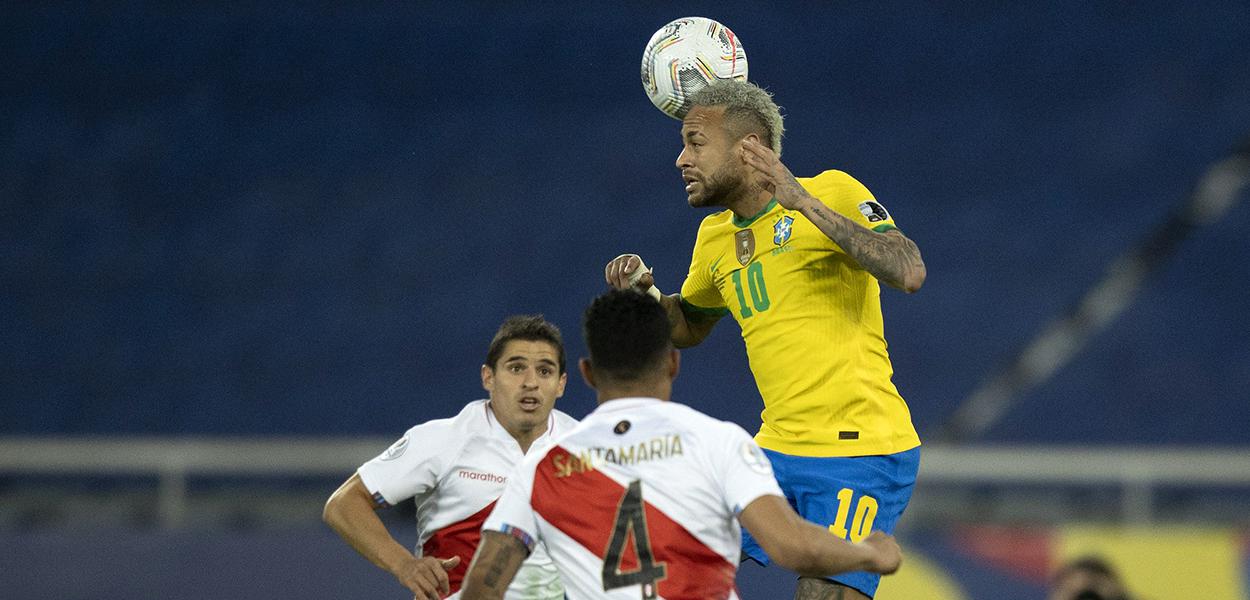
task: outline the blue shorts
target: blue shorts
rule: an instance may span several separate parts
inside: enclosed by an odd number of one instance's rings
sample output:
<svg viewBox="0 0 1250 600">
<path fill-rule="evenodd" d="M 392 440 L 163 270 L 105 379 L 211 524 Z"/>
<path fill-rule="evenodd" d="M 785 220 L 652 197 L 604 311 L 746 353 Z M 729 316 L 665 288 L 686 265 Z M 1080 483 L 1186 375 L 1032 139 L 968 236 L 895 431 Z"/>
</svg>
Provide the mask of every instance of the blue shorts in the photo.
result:
<svg viewBox="0 0 1250 600">
<path fill-rule="evenodd" d="M 919 468 L 920 451 L 919 447 L 890 455 L 855 457 L 808 457 L 788 455 L 765 449 L 765 453 L 771 461 L 777 481 L 791 506 L 803 517 L 850 541 L 860 541 L 872 531 L 893 532 L 895 525 L 909 502 Z M 880 575 L 864 572 L 850 572 L 827 578 L 845 586 L 853 588 L 870 597 L 874 596 L 880 580 Z M 771 561 L 744 528 L 742 546 L 744 556 L 766 566 Z"/>
</svg>

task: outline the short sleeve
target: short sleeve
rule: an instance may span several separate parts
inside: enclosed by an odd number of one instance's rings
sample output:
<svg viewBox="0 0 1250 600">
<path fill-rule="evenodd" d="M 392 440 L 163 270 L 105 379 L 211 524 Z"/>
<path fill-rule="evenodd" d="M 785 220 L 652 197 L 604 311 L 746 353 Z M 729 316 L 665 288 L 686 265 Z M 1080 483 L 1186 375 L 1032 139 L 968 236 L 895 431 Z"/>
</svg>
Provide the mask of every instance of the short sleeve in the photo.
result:
<svg viewBox="0 0 1250 600">
<path fill-rule="evenodd" d="M 366 487 L 379 505 L 393 505 L 431 490 L 437 485 L 449 457 L 447 453 L 458 453 L 462 444 L 455 441 L 442 421 L 434 421 L 414 427 L 382 453 L 364 464 L 357 471 Z"/>
<path fill-rule="evenodd" d="M 721 316 L 727 314 L 727 308 L 713 278 L 713 270 L 715 266 L 711 261 L 705 238 L 707 221 L 706 219 L 698 232 L 688 272 L 680 291 L 683 309 L 706 313 L 710 315 Z"/>
<path fill-rule="evenodd" d="M 851 219 L 861 226 L 879 232 L 897 228 L 892 216 L 864 185 L 850 175 L 840 171 L 830 170 L 808 180 L 802 185 L 814 196 L 831 209 Z"/>
<path fill-rule="evenodd" d="M 717 478 L 728 508 L 736 515 L 757 498 L 767 495 L 783 496 L 775 478 L 771 463 L 762 450 L 747 432 L 736 424 L 725 423 L 716 444 L 721 450 L 714 457 Z"/>
<path fill-rule="evenodd" d="M 532 492 L 536 461 L 528 457 L 509 479 L 501 496 L 497 501 L 494 509 L 483 525 L 483 531 L 497 531 L 510 535 L 523 543 L 528 551 L 532 553 L 539 539 L 539 534 L 537 520 L 530 500 Z M 546 453 L 536 453 L 540 457 Z"/>
</svg>

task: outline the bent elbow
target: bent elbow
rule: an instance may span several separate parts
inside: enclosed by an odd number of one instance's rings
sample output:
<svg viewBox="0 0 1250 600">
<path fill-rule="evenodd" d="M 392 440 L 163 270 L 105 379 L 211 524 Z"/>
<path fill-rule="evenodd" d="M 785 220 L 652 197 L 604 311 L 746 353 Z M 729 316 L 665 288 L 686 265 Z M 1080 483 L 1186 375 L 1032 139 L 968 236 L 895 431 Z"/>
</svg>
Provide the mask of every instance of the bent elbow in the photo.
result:
<svg viewBox="0 0 1250 600">
<path fill-rule="evenodd" d="M 901 285 L 902 291 L 909 294 L 914 293 L 922 287 L 926 279 L 927 273 L 926 267 L 922 263 L 908 270 L 904 275 Z"/>
<path fill-rule="evenodd" d="M 322 515 L 321 514 L 322 521 L 329 525 L 333 526 L 333 522 L 335 518 L 335 499 L 332 495 L 324 505 Z"/>
<path fill-rule="evenodd" d="M 702 340 L 696 340 L 689 338 L 672 338 L 673 347 L 680 350 L 692 347 L 698 344 Z"/>
<path fill-rule="evenodd" d="M 341 494 L 337 493 L 331 495 L 324 505 L 322 513 L 322 521 L 338 532 L 342 524 L 345 520 L 344 509 L 345 511 L 344 498 Z"/>
</svg>

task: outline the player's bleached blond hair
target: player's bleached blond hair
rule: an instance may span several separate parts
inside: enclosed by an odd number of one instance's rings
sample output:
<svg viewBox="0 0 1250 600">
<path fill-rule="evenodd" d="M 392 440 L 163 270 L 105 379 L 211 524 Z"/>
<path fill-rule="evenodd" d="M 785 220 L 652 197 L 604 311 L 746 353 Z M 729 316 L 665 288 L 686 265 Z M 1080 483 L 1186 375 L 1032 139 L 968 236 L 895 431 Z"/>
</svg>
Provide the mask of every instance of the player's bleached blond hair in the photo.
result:
<svg viewBox="0 0 1250 600">
<path fill-rule="evenodd" d="M 737 140 L 750 133 L 760 134 L 777 154 L 781 154 L 784 125 L 780 110 L 769 92 L 750 82 L 739 80 L 722 80 L 696 91 L 689 99 L 692 106 L 725 107 L 725 117 L 726 127 Z"/>
</svg>

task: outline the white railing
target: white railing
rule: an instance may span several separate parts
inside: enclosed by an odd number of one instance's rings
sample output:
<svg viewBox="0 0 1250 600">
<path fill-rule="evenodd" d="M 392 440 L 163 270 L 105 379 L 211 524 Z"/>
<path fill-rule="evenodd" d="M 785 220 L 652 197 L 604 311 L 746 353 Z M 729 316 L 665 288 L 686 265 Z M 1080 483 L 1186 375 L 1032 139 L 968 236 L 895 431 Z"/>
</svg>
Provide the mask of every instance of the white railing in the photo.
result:
<svg viewBox="0 0 1250 600">
<path fill-rule="evenodd" d="M 345 478 L 361 464 L 386 448 L 395 440 L 388 438 L 226 438 L 0 437 L 0 474 L 81 475 L 129 475 L 152 476 L 158 478 L 157 519 L 163 527 L 178 527 L 186 521 L 188 501 L 187 478 L 199 475 L 260 475 L 264 476 L 341 475 Z"/>
<path fill-rule="evenodd" d="M 164 527 L 178 527 L 186 521 L 189 477 L 199 475 L 344 476 L 391 444 L 391 438 L 255 438 L 90 438 L 0 437 L 0 476 L 15 474 L 65 475 L 148 475 L 158 478 L 158 519 Z M 1121 514 L 1126 521 L 1144 523 L 1154 520 L 1155 487 L 1166 485 L 1250 487 L 1250 447 L 1212 448 L 1000 446 L 945 447 L 929 445 L 922 450 L 921 484 L 1040 484 L 1117 485 L 1123 489 Z"/>
<path fill-rule="evenodd" d="M 949 448 L 928 446 L 922 449 L 921 481 L 925 483 L 1078 484 L 1098 486 L 1115 485 L 1123 489 L 1121 515 L 1126 522 L 1147 523 L 1155 519 L 1153 503 L 1156 488 L 1165 485 L 1250 487 L 1250 447 L 1201 448 L 1119 447 L 1093 448 L 1045 446 L 990 446 Z"/>
</svg>

